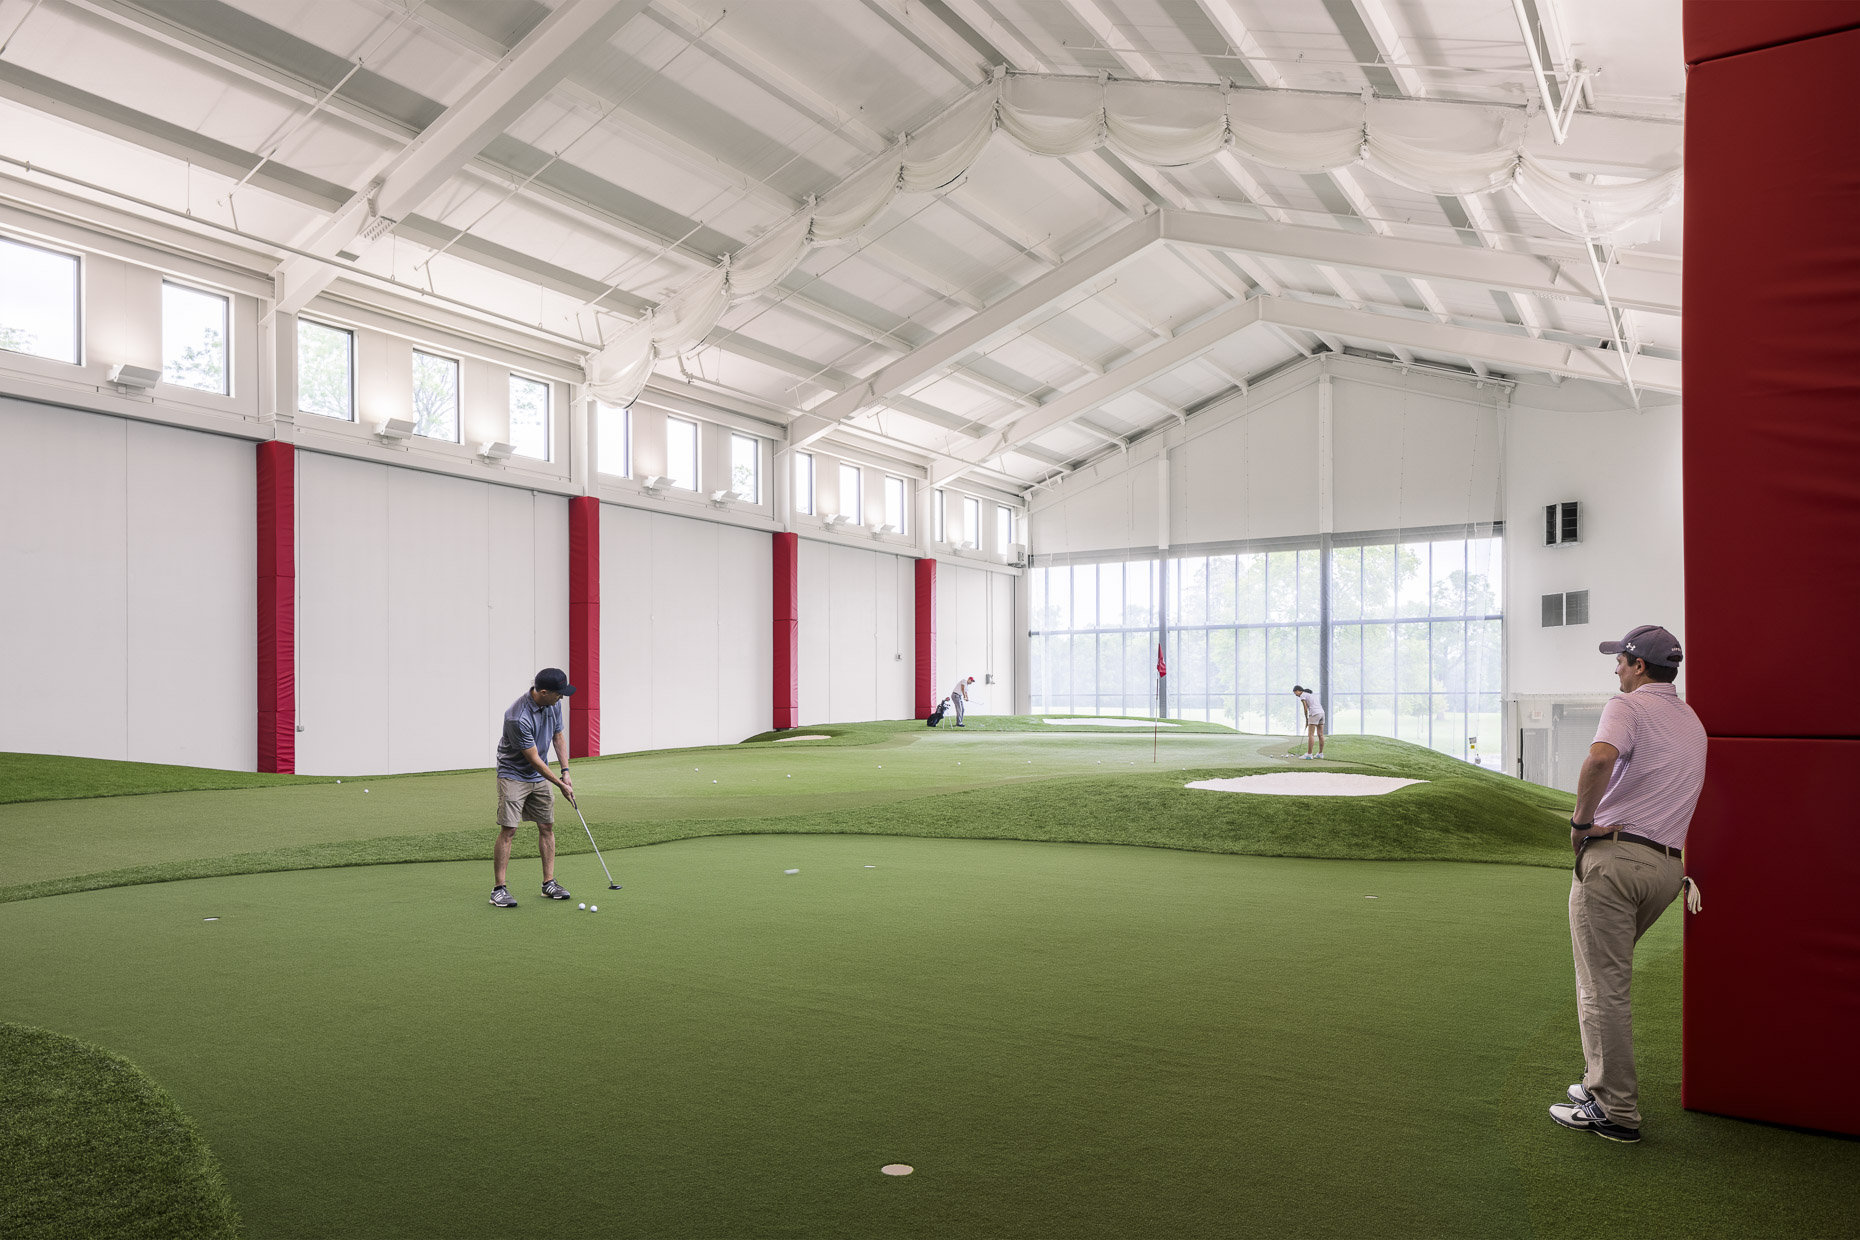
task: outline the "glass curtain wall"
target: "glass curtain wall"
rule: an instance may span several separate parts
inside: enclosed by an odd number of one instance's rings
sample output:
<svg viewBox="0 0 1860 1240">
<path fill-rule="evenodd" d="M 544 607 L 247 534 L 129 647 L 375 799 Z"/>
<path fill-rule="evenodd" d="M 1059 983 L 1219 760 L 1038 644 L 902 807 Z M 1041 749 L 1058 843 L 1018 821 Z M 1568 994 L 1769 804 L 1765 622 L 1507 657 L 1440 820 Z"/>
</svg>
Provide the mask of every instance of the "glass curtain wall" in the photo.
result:
<svg viewBox="0 0 1860 1240">
<path fill-rule="evenodd" d="M 1157 703 L 1156 653 L 1159 639 L 1167 651 L 1167 717 L 1215 721 L 1252 733 L 1296 734 L 1303 726 L 1292 684 L 1315 688 L 1329 704 L 1330 731 L 1394 736 L 1497 769 L 1502 762 L 1502 535 L 1479 530 L 1354 537 L 1326 546 L 1317 541 L 1117 562 L 1036 566 L 1028 571 L 1032 710 L 1085 715 L 1152 715 Z"/>
<path fill-rule="evenodd" d="M 1333 732 L 1394 736 L 1497 769 L 1502 761 L 1503 622 L 1502 538 L 1492 536 L 1442 538 L 1335 547 L 1332 551 L 1330 724 Z"/>
</svg>

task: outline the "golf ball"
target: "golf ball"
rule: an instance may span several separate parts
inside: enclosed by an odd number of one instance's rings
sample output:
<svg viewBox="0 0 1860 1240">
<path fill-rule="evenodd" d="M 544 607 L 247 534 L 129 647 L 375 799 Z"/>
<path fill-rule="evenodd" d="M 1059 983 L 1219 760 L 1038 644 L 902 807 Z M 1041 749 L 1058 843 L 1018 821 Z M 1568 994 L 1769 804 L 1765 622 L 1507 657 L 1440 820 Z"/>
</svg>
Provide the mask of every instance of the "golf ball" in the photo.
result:
<svg viewBox="0 0 1860 1240">
<path fill-rule="evenodd" d="M 366 793 L 370 791 L 369 789 L 365 788 L 364 791 Z"/>
<path fill-rule="evenodd" d="M 583 910 L 587 909 L 587 903 L 583 902 L 578 905 L 578 909 Z"/>
<path fill-rule="evenodd" d="M 592 905 L 588 907 L 590 912 L 598 912 L 598 905 Z"/>
<path fill-rule="evenodd" d="M 788 869 L 783 872 L 789 875 L 798 874 L 800 870 L 796 869 Z"/>
</svg>

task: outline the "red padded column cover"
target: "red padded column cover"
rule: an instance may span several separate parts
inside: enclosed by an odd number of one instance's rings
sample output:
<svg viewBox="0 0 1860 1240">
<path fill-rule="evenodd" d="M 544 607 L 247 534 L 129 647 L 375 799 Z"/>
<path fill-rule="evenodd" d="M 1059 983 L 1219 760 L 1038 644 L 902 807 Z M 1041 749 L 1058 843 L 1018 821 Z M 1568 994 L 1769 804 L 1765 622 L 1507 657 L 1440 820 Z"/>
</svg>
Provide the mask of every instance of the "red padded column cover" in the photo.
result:
<svg viewBox="0 0 1860 1240">
<path fill-rule="evenodd" d="M 600 647 L 600 501 L 593 497 L 577 497 L 569 499 L 570 681 L 578 690 L 569 703 L 569 746 L 572 759 L 599 755 L 600 751 L 601 686 Z"/>
<path fill-rule="evenodd" d="M 1712 736 L 1706 784 L 1688 842 L 1688 869 L 1699 881 L 1704 911 L 1685 920 L 1684 1105 L 1749 1118 L 1860 1134 L 1860 1061 L 1853 1046 L 1860 1015 L 1860 840 L 1842 775 L 1860 762 L 1860 667 L 1848 652 L 1853 581 L 1860 578 L 1860 234 L 1860 165 L 1847 157 L 1860 114 L 1851 83 L 1860 65 L 1860 29 L 1828 34 L 1831 22 L 1860 19 L 1860 4 L 1687 0 L 1687 149 L 1683 447 L 1687 573 L 1686 692 Z M 1789 677 L 1778 657 L 1812 666 L 1812 692 L 1780 697 Z"/>
<path fill-rule="evenodd" d="M 1710 743 L 1706 787 L 1688 837 L 1686 867 L 1699 884 L 1702 912 L 1685 917 L 1683 1103 L 1687 1108 L 1860 1135 L 1860 894 L 1860 849 L 1856 844 L 1849 785 L 1860 764 L 1860 741 L 1714 738 Z"/>
<path fill-rule="evenodd" d="M 777 532 L 772 535 L 773 604 L 773 729 L 783 730 L 797 728 L 799 717 L 798 600 L 798 534 L 791 532 Z"/>
<path fill-rule="evenodd" d="M 1860 569 L 1860 226 L 1860 161 L 1847 155 L 1860 128 L 1860 30 L 1709 61 L 1691 70 L 1687 85 L 1684 321 L 1684 446 L 1687 696 L 1713 736 L 1860 736 L 1860 661 L 1833 631 L 1845 627 Z M 1783 705 L 1777 695 L 1776 655 L 1786 646 L 1789 656 L 1814 664 L 1815 689 Z M 1829 633 L 1818 649 L 1778 631 L 1793 618 Z M 1687 8 L 1711 15 L 1767 6 L 1712 1 Z"/>
<path fill-rule="evenodd" d="M 935 649 L 936 645 L 936 589 L 937 561 L 933 558 L 922 558 L 915 561 L 915 661 L 916 683 L 915 702 L 916 718 L 925 719 L 932 713 L 937 702 Z"/>
<path fill-rule="evenodd" d="M 256 478 L 257 590 L 257 770 L 269 773 L 295 773 L 295 553 L 294 445 L 268 440 L 257 445 Z"/>
</svg>

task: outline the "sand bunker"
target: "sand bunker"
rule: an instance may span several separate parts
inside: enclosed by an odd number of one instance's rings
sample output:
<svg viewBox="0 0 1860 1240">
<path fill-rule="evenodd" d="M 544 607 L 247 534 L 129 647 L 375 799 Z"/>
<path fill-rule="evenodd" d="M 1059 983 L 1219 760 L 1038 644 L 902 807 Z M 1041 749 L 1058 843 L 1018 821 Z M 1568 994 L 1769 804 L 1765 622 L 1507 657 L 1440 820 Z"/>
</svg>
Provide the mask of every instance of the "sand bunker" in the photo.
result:
<svg viewBox="0 0 1860 1240">
<path fill-rule="evenodd" d="M 1166 722 L 1156 723 L 1142 720 L 1110 718 L 1044 718 L 1043 722 L 1050 725 L 1072 725 L 1118 727 L 1176 727 L 1178 724 Z"/>
<path fill-rule="evenodd" d="M 832 739 L 828 736 L 823 734 L 811 734 L 777 738 L 776 737 L 774 743 L 786 743 L 794 741 L 800 741 L 822 739 Z"/>
<path fill-rule="evenodd" d="M 1430 782 L 1410 779 L 1338 773 L 1309 773 L 1276 772 L 1260 775 L 1199 781 L 1186 784 L 1186 788 L 1229 792 L 1289 796 L 1345 796 L 1356 797 L 1384 795 L 1406 786 Z"/>
</svg>

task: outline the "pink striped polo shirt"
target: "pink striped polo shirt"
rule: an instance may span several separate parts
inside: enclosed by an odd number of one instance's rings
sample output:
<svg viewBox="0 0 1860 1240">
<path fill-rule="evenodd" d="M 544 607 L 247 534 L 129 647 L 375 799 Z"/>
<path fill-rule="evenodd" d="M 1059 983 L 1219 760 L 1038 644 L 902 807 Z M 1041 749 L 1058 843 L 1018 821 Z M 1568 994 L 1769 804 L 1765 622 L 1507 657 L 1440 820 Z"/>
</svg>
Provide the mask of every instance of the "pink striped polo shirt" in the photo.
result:
<svg viewBox="0 0 1860 1240">
<path fill-rule="evenodd" d="M 1695 713 L 1678 695 L 1673 684 L 1648 683 L 1627 694 L 1619 694 L 1605 704 L 1595 741 L 1613 746 L 1619 755 L 1594 817 L 1596 825 L 1617 827 L 1673 847 L 1683 847 L 1705 774 L 1708 736 Z"/>
</svg>

